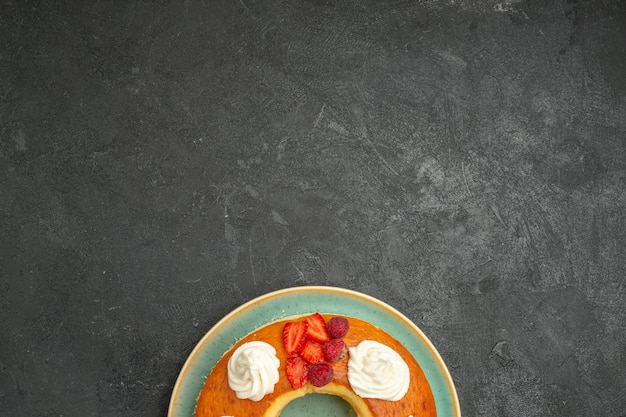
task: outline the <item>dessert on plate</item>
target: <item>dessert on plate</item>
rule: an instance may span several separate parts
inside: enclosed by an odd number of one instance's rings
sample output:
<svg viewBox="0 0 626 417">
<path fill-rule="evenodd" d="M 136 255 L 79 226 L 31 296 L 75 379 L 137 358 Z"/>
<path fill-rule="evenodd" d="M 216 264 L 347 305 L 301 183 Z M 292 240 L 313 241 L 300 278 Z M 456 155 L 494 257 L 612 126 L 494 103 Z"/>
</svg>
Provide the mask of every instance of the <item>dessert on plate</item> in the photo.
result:
<svg viewBox="0 0 626 417">
<path fill-rule="evenodd" d="M 404 346 L 381 328 L 357 318 L 314 313 L 310 315 L 294 317 L 274 322 L 257 329 L 240 340 L 222 356 L 208 376 L 198 399 L 195 413 L 196 417 L 278 417 L 285 406 L 294 399 L 312 393 L 335 395 L 349 403 L 359 417 L 397 416 L 406 417 L 436 417 L 435 401 L 429 384 L 419 364 Z"/>
</svg>

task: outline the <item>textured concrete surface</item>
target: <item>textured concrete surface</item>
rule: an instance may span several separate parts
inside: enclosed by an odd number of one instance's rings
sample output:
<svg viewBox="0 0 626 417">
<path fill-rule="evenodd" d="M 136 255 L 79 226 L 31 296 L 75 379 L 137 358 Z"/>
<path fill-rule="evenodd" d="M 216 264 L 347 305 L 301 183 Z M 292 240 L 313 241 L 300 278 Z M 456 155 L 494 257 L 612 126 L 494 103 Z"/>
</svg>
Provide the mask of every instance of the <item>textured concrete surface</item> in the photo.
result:
<svg viewBox="0 0 626 417">
<path fill-rule="evenodd" d="M 335 285 L 361 291 L 386 301 L 414 320 L 432 340 L 453 373 L 464 416 L 626 416 L 626 5 L 624 1 L 404 0 L 219 1 L 203 0 L 102 2 L 1 1 L 0 6 L 0 411 L 3 416 L 164 416 L 177 374 L 193 346 L 216 321 L 243 302 L 269 291 L 296 285 Z"/>
</svg>

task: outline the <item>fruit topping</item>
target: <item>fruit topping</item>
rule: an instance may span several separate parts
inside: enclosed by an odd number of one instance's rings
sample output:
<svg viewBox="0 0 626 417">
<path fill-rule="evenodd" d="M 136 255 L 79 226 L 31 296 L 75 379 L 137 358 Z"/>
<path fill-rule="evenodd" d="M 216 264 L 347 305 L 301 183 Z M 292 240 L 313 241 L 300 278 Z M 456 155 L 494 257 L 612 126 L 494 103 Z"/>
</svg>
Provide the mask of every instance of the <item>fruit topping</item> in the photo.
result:
<svg viewBox="0 0 626 417">
<path fill-rule="evenodd" d="M 331 382 L 334 378 L 334 374 L 333 367 L 329 364 L 325 362 L 321 362 L 312 366 L 309 371 L 309 379 L 312 384 L 317 387 L 321 387 Z"/>
<path fill-rule="evenodd" d="M 337 316 L 332 318 L 327 322 L 327 327 L 329 335 L 332 339 L 339 339 L 344 337 L 347 333 L 349 329 L 349 324 L 347 319 L 343 317 Z"/>
<path fill-rule="evenodd" d="M 326 323 L 324 319 L 320 313 L 314 313 L 305 319 L 308 325 L 307 330 L 307 338 L 322 343 L 331 340 L 327 329 Z"/>
<path fill-rule="evenodd" d="M 345 343 L 342 339 L 331 339 L 323 344 L 322 348 L 324 355 L 326 361 L 331 362 L 335 362 L 339 360 L 344 356 L 347 351 L 347 347 Z"/>
<path fill-rule="evenodd" d="M 306 340 L 300 352 L 300 357 L 311 364 L 316 364 L 320 362 L 324 361 L 324 355 L 323 351 L 322 344 L 311 340 Z"/>
<path fill-rule="evenodd" d="M 309 381 L 316 387 L 324 386 L 334 379 L 334 371 L 331 362 L 335 362 L 346 356 L 349 350 L 346 344 L 342 339 L 349 330 L 349 323 L 347 319 L 339 316 L 333 317 L 327 322 L 320 313 L 314 313 L 300 320 L 290 321 L 283 326 L 283 343 L 285 351 L 289 357 L 286 360 L 286 371 L 289 382 L 294 389 L 301 388 Z"/>
<path fill-rule="evenodd" d="M 307 333 L 307 329 L 308 325 L 306 321 L 295 321 L 286 323 L 283 329 L 283 343 L 285 351 L 287 355 L 291 355 L 299 352 L 303 345 L 305 341 Z"/>
<path fill-rule="evenodd" d="M 286 369 L 287 377 L 292 387 L 296 389 L 303 387 L 306 383 L 308 379 L 309 369 L 309 364 L 300 357 L 298 356 L 294 356 L 286 359 Z"/>
</svg>

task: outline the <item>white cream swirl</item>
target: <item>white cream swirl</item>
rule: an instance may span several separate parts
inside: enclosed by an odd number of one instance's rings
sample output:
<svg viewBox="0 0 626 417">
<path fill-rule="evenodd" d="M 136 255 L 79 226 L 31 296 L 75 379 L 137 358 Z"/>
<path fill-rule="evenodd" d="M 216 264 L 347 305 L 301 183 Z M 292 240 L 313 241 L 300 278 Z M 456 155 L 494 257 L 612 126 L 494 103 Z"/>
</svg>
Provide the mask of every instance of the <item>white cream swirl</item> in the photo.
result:
<svg viewBox="0 0 626 417">
<path fill-rule="evenodd" d="M 253 401 L 260 401 L 266 394 L 273 393 L 275 384 L 279 381 L 278 369 L 280 362 L 276 356 L 276 352 L 275 348 L 266 342 L 258 341 L 244 343 L 235 350 L 228 362 L 228 382 L 231 389 L 235 392 L 237 397 L 243 399 L 249 399 Z"/>
<path fill-rule="evenodd" d="M 378 342 L 369 340 L 364 340 L 354 347 L 349 347 L 348 378 L 352 388 L 360 397 L 396 401 L 402 399 L 408 390 L 410 381 L 410 374 L 409 367 L 398 353 L 389 347 Z"/>
</svg>

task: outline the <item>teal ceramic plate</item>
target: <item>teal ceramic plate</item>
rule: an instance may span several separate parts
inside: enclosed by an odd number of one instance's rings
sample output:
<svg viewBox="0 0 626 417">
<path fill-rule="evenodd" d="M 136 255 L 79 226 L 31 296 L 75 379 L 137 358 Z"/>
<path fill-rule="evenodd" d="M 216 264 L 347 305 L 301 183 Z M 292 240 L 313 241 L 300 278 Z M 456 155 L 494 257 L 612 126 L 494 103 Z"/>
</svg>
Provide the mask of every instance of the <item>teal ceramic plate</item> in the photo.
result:
<svg viewBox="0 0 626 417">
<path fill-rule="evenodd" d="M 352 316 L 368 321 L 384 329 L 403 344 L 414 356 L 422 368 L 431 386 L 436 404 L 438 417 L 461 417 L 460 406 L 454 385 L 448 370 L 438 352 L 422 331 L 405 316 L 387 304 L 370 296 L 350 290 L 332 287 L 306 286 L 285 289 L 270 293 L 249 301 L 227 315 L 208 331 L 191 353 L 183 367 L 174 387 L 168 411 L 168 417 L 193 417 L 196 400 L 211 369 L 223 355 L 238 340 L 259 327 L 282 318 L 316 312 Z M 306 417 L 321 416 L 352 417 L 356 414 L 342 399 L 327 395 L 308 395 L 290 403 L 282 412 L 281 417 Z"/>
</svg>

